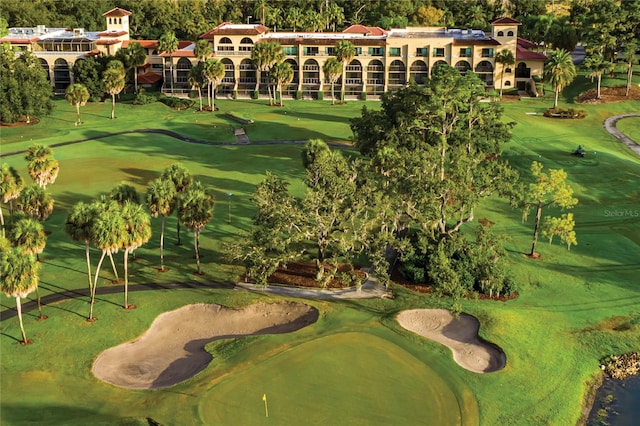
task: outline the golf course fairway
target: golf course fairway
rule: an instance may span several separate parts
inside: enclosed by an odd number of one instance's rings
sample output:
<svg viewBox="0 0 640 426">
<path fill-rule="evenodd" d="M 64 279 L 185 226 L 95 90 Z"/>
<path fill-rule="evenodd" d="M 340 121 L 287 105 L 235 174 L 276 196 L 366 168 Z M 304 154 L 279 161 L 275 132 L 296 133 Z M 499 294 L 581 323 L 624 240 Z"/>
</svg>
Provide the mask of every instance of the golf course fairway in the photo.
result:
<svg viewBox="0 0 640 426">
<path fill-rule="evenodd" d="M 201 398 L 199 406 L 200 420 L 205 424 L 308 424 L 432 424 L 442 425 L 477 424 L 477 407 L 473 399 L 464 402 L 441 376 L 422 361 L 392 342 L 368 333 L 348 332 L 328 336 L 304 343 L 229 377 L 210 388 Z M 266 405 L 262 396 L 266 394 Z"/>
</svg>

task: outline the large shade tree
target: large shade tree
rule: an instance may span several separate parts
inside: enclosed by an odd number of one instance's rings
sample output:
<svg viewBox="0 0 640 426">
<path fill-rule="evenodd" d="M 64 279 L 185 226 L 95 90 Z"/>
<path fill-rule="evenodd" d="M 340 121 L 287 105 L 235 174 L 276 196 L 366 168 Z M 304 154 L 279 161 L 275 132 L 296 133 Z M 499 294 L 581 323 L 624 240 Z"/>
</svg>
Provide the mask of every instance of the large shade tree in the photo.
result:
<svg viewBox="0 0 640 426">
<path fill-rule="evenodd" d="M 544 67 L 544 79 L 552 85 L 555 93 L 554 108 L 558 106 L 558 99 L 559 93 L 573 81 L 576 76 L 576 70 L 569 52 L 559 49 L 554 49 L 549 52 L 547 56 L 547 61 Z"/>
<path fill-rule="evenodd" d="M 194 236 L 194 247 L 197 266 L 197 273 L 201 274 L 200 256 L 199 247 L 199 234 L 212 217 L 214 208 L 215 199 L 199 182 L 195 182 L 186 192 L 179 206 L 178 211 L 180 219 L 184 224 L 186 228 L 193 232 Z"/>
<path fill-rule="evenodd" d="M 33 257 L 24 255 L 19 249 L 14 248 L 6 238 L 0 238 L 0 290 L 8 297 L 14 297 L 16 300 L 16 306 L 22 337 L 21 344 L 26 345 L 32 343 L 27 338 L 23 324 L 21 298 L 24 298 L 36 288 L 38 284 L 40 265 Z"/>
<path fill-rule="evenodd" d="M 169 53 L 170 79 L 171 94 L 173 95 L 174 91 L 174 84 L 173 61 L 173 55 L 178 49 L 178 40 L 173 30 L 162 34 L 158 42 L 157 51 L 160 53 Z"/>
<path fill-rule="evenodd" d="M 146 204 L 153 218 L 161 216 L 160 254 L 160 271 L 163 272 L 166 270 L 164 264 L 164 234 L 166 217 L 170 215 L 175 208 L 176 198 L 176 189 L 172 181 L 168 179 L 158 178 L 150 183 L 147 189 L 146 196 Z"/>
<path fill-rule="evenodd" d="M 68 87 L 65 93 L 65 97 L 68 102 L 76 108 L 77 118 L 75 126 L 81 125 L 80 114 L 80 107 L 85 105 L 88 100 L 89 100 L 90 96 L 89 92 L 84 84 L 78 83 L 74 83 Z"/>
</svg>

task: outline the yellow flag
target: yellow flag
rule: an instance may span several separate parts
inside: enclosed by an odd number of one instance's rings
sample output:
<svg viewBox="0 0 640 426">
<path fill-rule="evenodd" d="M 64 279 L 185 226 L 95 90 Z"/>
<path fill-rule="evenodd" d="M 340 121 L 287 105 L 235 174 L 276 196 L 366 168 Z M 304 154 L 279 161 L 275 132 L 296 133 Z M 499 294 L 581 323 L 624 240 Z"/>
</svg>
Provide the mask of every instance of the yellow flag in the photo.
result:
<svg viewBox="0 0 640 426">
<path fill-rule="evenodd" d="M 262 400 L 265 401 L 267 400 L 266 394 L 263 394 Z"/>
</svg>

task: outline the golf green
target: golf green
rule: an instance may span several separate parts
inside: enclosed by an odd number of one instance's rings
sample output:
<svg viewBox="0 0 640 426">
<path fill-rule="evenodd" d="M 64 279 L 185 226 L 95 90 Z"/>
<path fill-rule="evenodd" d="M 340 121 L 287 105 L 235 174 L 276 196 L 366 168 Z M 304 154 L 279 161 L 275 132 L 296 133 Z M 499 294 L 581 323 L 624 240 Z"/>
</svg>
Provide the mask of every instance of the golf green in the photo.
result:
<svg viewBox="0 0 640 426">
<path fill-rule="evenodd" d="M 200 401 L 199 415 L 204 424 L 361 424 L 432 424 L 442 425 L 467 424 L 470 419 L 465 419 L 468 413 L 473 419 L 476 406 L 465 407 L 448 383 L 426 364 L 395 344 L 380 337 L 365 333 L 348 332 L 328 336 L 304 343 L 236 374 L 210 388 Z M 266 394 L 266 407 L 262 396 Z"/>
</svg>

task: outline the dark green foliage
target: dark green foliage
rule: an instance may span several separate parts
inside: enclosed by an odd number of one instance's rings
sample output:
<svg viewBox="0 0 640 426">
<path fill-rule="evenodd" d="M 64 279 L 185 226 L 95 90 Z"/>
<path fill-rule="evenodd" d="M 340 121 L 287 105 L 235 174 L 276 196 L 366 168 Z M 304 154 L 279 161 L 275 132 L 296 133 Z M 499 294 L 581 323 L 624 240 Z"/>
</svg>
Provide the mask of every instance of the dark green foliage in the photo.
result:
<svg viewBox="0 0 640 426">
<path fill-rule="evenodd" d="M 172 108 L 179 110 L 183 110 L 187 109 L 191 107 L 195 104 L 195 101 L 189 99 L 185 99 L 173 97 L 165 96 L 161 96 L 157 99 L 164 104 Z"/>
<path fill-rule="evenodd" d="M 102 97 L 105 91 L 104 85 L 102 81 L 102 74 L 105 68 L 104 64 L 92 57 L 85 59 L 76 61 L 72 69 L 75 82 L 83 84 L 88 90 L 92 99 Z"/>
<path fill-rule="evenodd" d="M 259 91 L 255 90 L 253 92 L 253 99 L 259 99 Z"/>
<path fill-rule="evenodd" d="M 0 122 L 14 123 L 24 119 L 28 124 L 33 116 L 48 115 L 54 107 L 51 99 L 52 89 L 41 66 L 36 58 L 31 53 L 26 52 L 17 57 L 3 45 L 0 49 Z"/>
<path fill-rule="evenodd" d="M 132 103 L 135 105 L 144 105 L 153 103 L 157 101 L 157 99 L 155 96 L 149 95 L 146 94 L 144 89 L 139 89 L 139 90 L 135 98 Z"/>
<path fill-rule="evenodd" d="M 577 110 L 573 108 L 566 108 L 552 107 L 554 108 L 549 108 L 542 114 L 546 117 L 558 118 L 573 119 L 581 119 L 586 117 L 586 112 L 583 110 Z"/>
<path fill-rule="evenodd" d="M 297 100 L 301 100 L 303 96 L 302 91 L 296 91 L 295 98 Z"/>
<path fill-rule="evenodd" d="M 359 96 L 359 99 L 362 101 L 366 101 L 367 99 L 367 93 L 365 92 L 361 92 Z"/>
<path fill-rule="evenodd" d="M 324 92 L 320 91 L 318 92 L 317 93 L 317 99 L 321 101 L 324 99 Z"/>
</svg>

